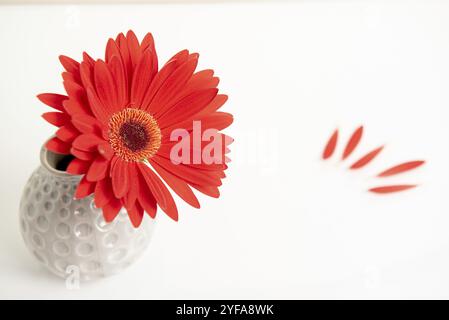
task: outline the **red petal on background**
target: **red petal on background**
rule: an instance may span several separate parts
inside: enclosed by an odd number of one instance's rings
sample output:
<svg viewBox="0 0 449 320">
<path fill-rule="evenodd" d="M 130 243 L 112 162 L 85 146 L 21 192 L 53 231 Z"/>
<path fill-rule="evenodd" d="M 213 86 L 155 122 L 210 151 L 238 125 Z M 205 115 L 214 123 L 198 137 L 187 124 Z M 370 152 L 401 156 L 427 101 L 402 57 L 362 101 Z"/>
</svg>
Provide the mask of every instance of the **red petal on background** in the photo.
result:
<svg viewBox="0 0 449 320">
<path fill-rule="evenodd" d="M 219 198 L 220 194 L 218 187 L 210 186 L 204 186 L 192 184 L 190 184 L 191 186 L 199 191 L 204 194 L 211 197 L 215 198 Z"/>
<path fill-rule="evenodd" d="M 42 116 L 46 121 L 55 126 L 60 127 L 64 125 L 68 122 L 70 121 L 70 117 L 65 113 L 59 112 L 46 112 L 48 113 L 44 113 Z"/>
<path fill-rule="evenodd" d="M 327 145 L 326 145 L 322 155 L 322 158 L 325 160 L 331 157 L 333 154 L 335 150 L 337 144 L 338 138 L 338 129 L 334 131 L 334 132 L 328 141 Z"/>
<path fill-rule="evenodd" d="M 176 62 L 176 66 L 179 66 L 188 60 L 189 56 L 189 51 L 185 49 L 177 53 L 171 58 L 170 58 L 164 66 L 164 67 L 172 62 Z"/>
<path fill-rule="evenodd" d="M 354 164 L 349 168 L 353 170 L 355 169 L 359 169 L 367 165 L 368 164 L 377 157 L 378 154 L 383 150 L 384 146 L 382 146 L 375 149 L 364 156 L 354 163 Z"/>
<path fill-rule="evenodd" d="M 136 36 L 132 30 L 129 30 L 126 35 L 126 37 L 129 53 L 131 59 L 132 65 L 135 68 L 139 61 L 141 57 L 141 53 L 140 46 L 139 42 Z"/>
<path fill-rule="evenodd" d="M 140 108 L 140 106 L 148 88 L 154 76 L 152 65 L 151 53 L 148 49 L 143 55 L 136 67 L 134 73 L 132 81 L 131 90 L 130 100 L 131 104 L 136 106 Z"/>
<path fill-rule="evenodd" d="M 59 58 L 59 60 L 63 66 L 66 71 L 72 74 L 77 75 L 79 74 L 79 71 L 80 63 L 69 57 L 68 56 L 60 55 Z"/>
<path fill-rule="evenodd" d="M 118 44 L 120 51 L 124 67 L 125 67 L 127 78 L 128 80 L 132 79 L 133 69 L 132 63 L 131 61 L 130 54 L 128 46 L 126 37 L 121 33 L 117 36 L 116 43 Z"/>
<path fill-rule="evenodd" d="M 119 57 L 120 57 L 120 50 L 118 46 L 115 41 L 111 38 L 109 38 L 107 42 L 105 53 L 105 60 L 107 63 L 111 62 L 111 61 L 114 56 Z"/>
<path fill-rule="evenodd" d="M 85 88 L 81 85 L 76 82 L 68 80 L 62 82 L 66 91 L 71 100 L 75 101 L 79 104 L 79 108 L 86 112 L 88 112 L 89 111 L 87 103 L 86 96 Z"/>
<path fill-rule="evenodd" d="M 51 139 L 46 143 L 46 148 L 49 150 L 59 154 L 70 154 L 70 150 L 71 146 L 70 144 L 63 141 L 56 137 L 55 137 Z"/>
<path fill-rule="evenodd" d="M 83 134 L 79 136 L 74 140 L 72 146 L 83 151 L 87 151 L 91 152 L 96 151 L 98 145 L 104 143 L 104 140 L 98 137 L 97 135 L 89 133 L 90 134 Z"/>
<path fill-rule="evenodd" d="M 144 51 L 148 48 L 150 48 L 155 54 L 155 46 L 154 39 L 151 33 L 147 33 L 143 39 L 141 43 L 141 50 Z"/>
<path fill-rule="evenodd" d="M 142 221 L 144 212 L 142 206 L 138 203 L 140 202 L 135 202 L 133 207 L 129 209 L 127 209 L 129 218 L 130 218 L 131 222 L 135 228 L 139 227 Z"/>
<path fill-rule="evenodd" d="M 129 187 L 129 176 L 127 163 L 121 159 L 117 157 L 111 169 L 112 179 L 112 183 L 114 194 L 116 198 L 123 198 L 128 191 Z"/>
<path fill-rule="evenodd" d="M 151 218 L 155 218 L 157 210 L 157 203 L 154 197 L 145 180 L 141 174 L 138 174 L 139 183 L 138 196 L 138 200 L 139 202 L 147 213 Z"/>
<path fill-rule="evenodd" d="M 95 194 L 94 198 L 95 204 L 98 208 L 104 207 L 106 204 L 115 199 L 116 199 L 113 195 L 112 184 L 111 180 L 108 176 L 107 178 L 101 180 L 97 182 L 95 190 Z"/>
<path fill-rule="evenodd" d="M 84 88 L 90 88 L 90 87 L 94 88 L 94 77 L 93 77 L 95 61 L 92 60 L 92 62 L 89 62 L 83 61 L 80 66 L 80 74 L 82 82 L 82 84 Z"/>
<path fill-rule="evenodd" d="M 75 197 L 76 199 L 80 199 L 85 197 L 93 193 L 94 192 L 96 183 L 87 181 L 86 176 L 83 176 L 83 177 L 79 183 L 79 184 L 75 192 Z"/>
<path fill-rule="evenodd" d="M 155 75 L 158 71 L 158 59 L 155 46 L 153 37 L 151 33 L 147 33 L 142 41 L 141 46 L 141 51 L 144 52 L 147 50 L 151 51 L 152 67 L 153 72 Z"/>
<path fill-rule="evenodd" d="M 421 160 L 419 161 L 413 161 L 400 164 L 384 171 L 379 174 L 378 173 L 378 177 L 386 177 L 394 175 L 408 171 L 412 170 L 424 164 L 426 162 Z"/>
<path fill-rule="evenodd" d="M 189 182 L 200 185 L 204 185 L 221 186 L 221 180 L 214 171 L 209 171 L 197 170 L 185 165 L 181 164 L 174 164 L 169 160 L 161 157 L 156 154 L 151 160 L 155 162 L 171 173 Z"/>
<path fill-rule="evenodd" d="M 172 99 L 173 101 L 177 101 L 181 98 L 190 94 L 195 91 L 203 89 L 212 88 L 216 88 L 219 83 L 219 77 L 213 77 L 214 71 L 210 69 L 206 70 L 202 70 L 193 74 L 192 76 L 177 96 Z"/>
<path fill-rule="evenodd" d="M 215 112 L 216 111 L 221 108 L 228 99 L 228 96 L 223 94 L 218 94 L 201 112 L 199 115 L 204 115 Z"/>
<path fill-rule="evenodd" d="M 358 145 L 360 141 L 363 134 L 363 126 L 360 126 L 353 134 L 347 144 L 342 157 L 343 160 L 350 156 L 355 149 Z"/>
<path fill-rule="evenodd" d="M 97 156 L 95 160 L 92 162 L 88 171 L 86 177 L 88 181 L 98 181 L 103 179 L 106 178 L 110 161 L 101 156 Z"/>
<path fill-rule="evenodd" d="M 101 124 L 97 119 L 91 116 L 84 114 L 77 114 L 72 116 L 72 122 L 75 127 L 80 131 L 87 134 L 88 133 L 98 133 L 100 132 Z"/>
<path fill-rule="evenodd" d="M 172 61 L 164 66 L 155 76 L 146 93 L 143 99 L 141 107 L 144 110 L 148 110 L 153 100 L 155 95 L 157 94 L 159 90 L 162 85 L 173 72 L 177 66 L 177 61 Z"/>
<path fill-rule="evenodd" d="M 110 61 L 109 65 L 112 74 L 114 78 L 117 91 L 117 106 L 123 106 L 127 105 L 128 99 L 129 98 L 128 91 L 128 81 L 126 76 L 125 69 L 121 60 L 118 56 L 113 56 Z"/>
<path fill-rule="evenodd" d="M 85 52 L 83 52 L 83 62 L 84 62 L 91 66 L 92 68 L 95 62 L 93 58 L 89 56 L 90 55 Z"/>
<path fill-rule="evenodd" d="M 160 114 L 164 114 L 165 109 L 163 108 L 170 105 L 170 100 L 179 93 L 193 73 L 197 65 L 198 61 L 197 59 L 193 59 L 187 61 L 174 71 L 166 80 L 162 85 L 154 97 L 153 100 L 148 108 L 156 117 Z"/>
<path fill-rule="evenodd" d="M 176 221 L 178 221 L 178 213 L 176 205 L 169 191 L 166 187 L 150 168 L 147 165 L 139 163 L 138 166 L 142 175 L 144 178 L 146 183 L 161 209 L 171 218 Z"/>
<path fill-rule="evenodd" d="M 392 185 L 390 186 L 385 186 L 377 187 L 369 189 L 370 192 L 375 193 L 382 194 L 393 193 L 408 190 L 417 187 L 417 185 Z"/>
<path fill-rule="evenodd" d="M 109 203 L 102 207 L 103 213 L 104 218 L 106 222 L 112 222 L 116 217 L 120 211 L 121 207 L 122 209 L 122 204 L 120 200 L 113 198 Z"/>
<path fill-rule="evenodd" d="M 90 161 L 86 161 L 75 158 L 69 164 L 66 170 L 69 173 L 74 175 L 78 175 L 85 174 L 88 170 L 91 164 L 91 162 Z"/>
<path fill-rule="evenodd" d="M 72 82 L 81 83 L 79 76 L 77 78 L 74 74 L 67 72 L 63 72 L 62 75 L 62 77 L 64 81 L 68 81 Z"/>
<path fill-rule="evenodd" d="M 196 208 L 200 208 L 199 202 L 197 198 L 187 183 L 175 176 L 170 173 L 153 161 L 150 161 L 153 167 L 159 175 L 177 195 L 190 205 Z"/>
<path fill-rule="evenodd" d="M 219 131 L 224 129 L 231 125 L 233 122 L 233 115 L 229 113 L 223 112 L 215 112 L 211 114 L 201 118 L 202 123 L 202 130 L 211 129 L 211 128 L 215 129 Z"/>
<path fill-rule="evenodd" d="M 70 150 L 70 153 L 81 160 L 90 161 L 94 159 L 94 153 L 83 151 L 72 147 Z"/>
<path fill-rule="evenodd" d="M 112 115 L 115 111 L 119 109 L 117 105 L 117 89 L 115 85 L 115 82 L 109 69 L 105 62 L 101 60 L 96 60 L 94 68 L 94 76 L 95 86 L 98 97 L 102 103 L 108 115 Z"/>
<path fill-rule="evenodd" d="M 218 89 L 214 88 L 210 89 L 206 89 L 194 92 L 191 94 L 183 98 L 172 107 L 163 114 L 160 114 L 157 120 L 160 128 L 162 129 L 176 124 L 184 120 L 191 119 L 208 105 L 218 93 Z"/>
<path fill-rule="evenodd" d="M 67 142 L 71 142 L 81 133 L 70 123 L 68 123 L 64 126 L 63 126 L 57 130 L 56 135 L 57 137 L 63 141 Z"/>
<path fill-rule="evenodd" d="M 64 111 L 63 102 L 64 101 L 68 99 L 68 96 L 58 94 L 48 93 L 45 93 L 37 95 L 37 98 L 43 103 L 55 109 L 60 111 Z"/>
</svg>

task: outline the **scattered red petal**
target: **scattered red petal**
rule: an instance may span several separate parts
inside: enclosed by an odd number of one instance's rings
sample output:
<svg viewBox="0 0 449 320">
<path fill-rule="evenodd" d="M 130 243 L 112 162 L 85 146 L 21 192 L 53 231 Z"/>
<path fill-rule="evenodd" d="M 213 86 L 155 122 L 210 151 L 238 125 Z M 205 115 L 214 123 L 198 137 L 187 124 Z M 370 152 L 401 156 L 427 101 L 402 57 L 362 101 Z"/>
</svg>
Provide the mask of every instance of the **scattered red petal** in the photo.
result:
<svg viewBox="0 0 449 320">
<path fill-rule="evenodd" d="M 322 157 L 325 160 L 331 157 L 333 154 L 335 150 L 337 144 L 338 138 L 338 129 L 336 129 L 328 141 L 328 142 L 323 152 Z"/>
<path fill-rule="evenodd" d="M 362 137 L 363 133 L 363 126 L 360 126 L 353 134 L 347 144 L 342 157 L 343 160 L 350 156 L 355 149 L 358 145 Z"/>
<path fill-rule="evenodd" d="M 425 163 L 425 161 L 420 160 L 418 161 L 413 161 L 400 164 L 384 171 L 379 174 L 378 173 L 378 177 L 387 177 L 402 173 L 408 171 L 412 170 L 418 167 L 419 167 Z"/>
</svg>

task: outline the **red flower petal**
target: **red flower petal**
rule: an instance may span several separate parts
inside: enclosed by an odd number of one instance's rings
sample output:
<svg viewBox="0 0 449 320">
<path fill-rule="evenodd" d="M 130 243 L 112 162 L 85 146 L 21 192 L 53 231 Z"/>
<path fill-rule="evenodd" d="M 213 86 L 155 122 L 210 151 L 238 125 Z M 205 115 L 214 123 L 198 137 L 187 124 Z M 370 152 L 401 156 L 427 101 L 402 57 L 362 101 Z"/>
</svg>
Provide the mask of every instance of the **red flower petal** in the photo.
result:
<svg viewBox="0 0 449 320">
<path fill-rule="evenodd" d="M 110 115 L 119 110 L 120 106 L 117 105 L 117 90 L 115 84 L 115 82 L 109 69 L 105 62 L 101 60 L 96 60 L 94 67 L 94 78 L 97 95 L 105 109 L 100 112 L 102 117 L 109 119 Z M 89 101 L 91 100 L 88 93 Z M 105 117 L 104 112 L 106 115 Z"/>
<path fill-rule="evenodd" d="M 331 157 L 333 154 L 335 150 L 337 144 L 338 138 L 338 129 L 334 131 L 334 132 L 330 138 L 323 152 L 322 158 L 325 160 Z"/>
<path fill-rule="evenodd" d="M 120 211 L 121 207 L 122 209 L 122 204 L 120 200 L 114 198 L 104 206 L 102 207 L 103 213 L 104 218 L 106 222 L 112 222 L 116 217 Z"/>
<path fill-rule="evenodd" d="M 170 126 L 174 125 L 185 120 L 191 119 L 209 104 L 218 93 L 218 89 L 214 88 L 197 91 L 183 98 L 170 109 L 160 116 L 157 120 L 161 129 Z"/>
<path fill-rule="evenodd" d="M 88 170 L 91 164 L 91 162 L 89 161 L 84 161 L 77 158 L 76 158 L 71 161 L 66 170 L 69 173 L 75 175 L 85 174 Z"/>
<path fill-rule="evenodd" d="M 177 67 L 177 61 L 172 61 L 164 66 L 155 76 L 146 93 L 142 101 L 141 108 L 148 111 L 151 104 L 156 94 L 159 90 L 162 85 L 173 72 Z"/>
<path fill-rule="evenodd" d="M 219 131 L 225 129 L 233 123 L 233 115 L 228 113 L 222 112 L 215 112 L 195 119 L 197 121 L 201 121 L 201 128 L 202 132 L 209 129 L 214 129 Z M 180 122 L 165 128 L 161 130 L 163 138 L 165 137 L 164 141 L 170 141 L 170 136 L 173 130 L 181 128 L 186 130 L 190 132 L 193 130 L 193 119 L 191 118 L 186 121 Z"/>
<path fill-rule="evenodd" d="M 72 147 L 70 150 L 70 153 L 81 160 L 89 161 L 93 160 L 95 156 L 94 153 L 83 151 Z"/>
<path fill-rule="evenodd" d="M 369 163 L 382 151 L 384 147 L 382 146 L 376 149 L 375 149 L 367 154 L 361 158 L 350 167 L 350 169 L 359 169 L 365 166 Z"/>
<path fill-rule="evenodd" d="M 114 56 L 117 58 L 121 56 L 119 47 L 118 46 L 116 42 L 111 38 L 109 38 L 107 42 L 105 53 L 105 60 L 107 63 L 111 62 Z"/>
<path fill-rule="evenodd" d="M 220 194 L 219 190 L 217 187 L 211 186 L 204 186 L 192 184 L 190 184 L 191 186 L 199 191 L 204 194 L 211 197 L 215 198 L 219 198 Z"/>
<path fill-rule="evenodd" d="M 46 112 L 48 113 L 44 113 L 42 116 L 46 121 L 55 126 L 60 127 L 64 125 L 68 122 L 70 121 L 70 117 L 65 113 L 59 112 Z"/>
<path fill-rule="evenodd" d="M 60 55 L 59 58 L 60 61 L 66 71 L 72 74 L 79 74 L 79 71 L 80 63 L 69 57 L 62 55 Z"/>
<path fill-rule="evenodd" d="M 85 114 L 77 114 L 72 116 L 72 122 L 75 127 L 80 131 L 84 133 L 99 133 L 101 129 L 101 125 L 96 118 L 93 117 Z"/>
<path fill-rule="evenodd" d="M 67 142 L 71 142 L 81 133 L 70 123 L 68 123 L 64 126 L 63 126 L 57 130 L 56 135 L 57 137 L 63 141 Z"/>
<path fill-rule="evenodd" d="M 223 94 L 219 94 L 201 111 L 200 115 L 203 115 L 211 113 L 216 111 L 221 108 L 228 99 L 228 96 Z"/>
<path fill-rule="evenodd" d="M 127 193 L 125 194 L 124 199 L 124 204 L 127 209 L 134 207 L 138 195 L 139 185 L 138 173 L 137 171 L 136 164 L 133 162 L 129 162 L 127 163 L 128 167 L 128 174 L 129 188 Z"/>
<path fill-rule="evenodd" d="M 128 211 L 128 215 L 131 221 L 131 222 L 135 228 L 139 227 L 142 221 L 143 217 L 144 211 L 141 205 L 137 202 L 135 202 L 133 207 L 127 210 Z"/>
<path fill-rule="evenodd" d="M 44 94 L 39 94 L 37 97 L 40 101 L 49 106 L 60 111 L 64 111 L 63 102 L 68 99 L 68 97 L 64 95 L 49 93 L 42 93 Z"/>
<path fill-rule="evenodd" d="M 129 98 L 128 93 L 128 82 L 122 60 L 117 56 L 113 56 L 110 61 L 109 66 L 112 74 L 115 80 L 115 84 L 117 89 L 117 106 L 126 106 Z"/>
<path fill-rule="evenodd" d="M 110 115 L 108 108 L 103 103 L 97 95 L 97 94 L 92 87 L 86 89 L 88 99 L 93 113 L 98 120 L 107 125 Z"/>
<path fill-rule="evenodd" d="M 46 143 L 46 148 L 51 151 L 56 153 L 63 154 L 70 154 L 70 148 L 71 148 L 70 144 L 63 141 L 56 137 L 55 137 L 51 139 Z"/>
<path fill-rule="evenodd" d="M 114 152 L 109 143 L 105 142 L 106 143 L 99 144 L 97 148 L 99 154 L 104 158 L 108 160 L 111 160 L 114 154 Z"/>
<path fill-rule="evenodd" d="M 137 65 L 133 76 L 131 88 L 131 95 L 130 100 L 131 104 L 140 108 L 140 106 L 148 88 L 155 74 L 153 71 L 152 65 L 151 52 L 149 50 L 145 51 L 145 52 Z"/>
<path fill-rule="evenodd" d="M 91 152 L 96 151 L 98 145 L 104 143 L 104 140 L 94 134 L 89 133 L 87 134 L 83 134 L 79 136 L 74 140 L 72 146 L 83 151 L 87 151 Z"/>
<path fill-rule="evenodd" d="M 139 179 L 138 200 L 140 204 L 141 204 L 145 211 L 151 218 L 155 218 L 157 210 L 157 203 L 154 197 L 145 180 L 141 174 L 139 174 Z"/>
<path fill-rule="evenodd" d="M 398 174 L 408 171 L 412 170 L 424 164 L 426 162 L 421 160 L 419 161 L 413 161 L 400 164 L 384 171 L 379 174 L 378 173 L 378 177 L 387 177 Z"/>
<path fill-rule="evenodd" d="M 78 199 L 84 198 L 84 197 L 88 196 L 94 192 L 96 183 L 95 182 L 91 182 L 86 179 L 86 176 L 83 176 L 75 192 L 75 198 Z"/>
<path fill-rule="evenodd" d="M 141 52 L 139 42 L 136 36 L 132 30 L 129 30 L 126 35 L 127 44 L 129 52 L 130 60 L 131 58 L 132 66 L 135 68 L 139 61 L 141 57 Z"/>
<path fill-rule="evenodd" d="M 95 194 L 94 198 L 95 202 L 95 205 L 100 208 L 105 206 L 107 204 L 113 200 L 118 200 L 113 196 L 112 183 L 110 178 L 106 178 L 97 182 L 95 190 Z"/>
<path fill-rule="evenodd" d="M 171 161 L 156 155 L 150 161 L 155 162 L 171 173 L 189 182 L 200 185 L 208 185 L 217 186 L 221 185 L 221 181 L 214 171 L 206 171 L 194 169 L 185 165 L 181 164 L 173 164 Z"/>
<path fill-rule="evenodd" d="M 350 156 L 355 149 L 358 145 L 360 141 L 363 134 L 363 126 L 361 126 L 354 132 L 347 144 L 342 157 L 343 160 Z"/>
<path fill-rule="evenodd" d="M 139 163 L 138 167 L 148 186 L 156 200 L 160 208 L 171 218 L 176 221 L 178 220 L 178 213 L 176 205 L 169 191 L 157 176 L 153 172 L 147 165 Z"/>
<path fill-rule="evenodd" d="M 153 161 L 150 161 L 153 167 L 159 175 L 177 195 L 190 205 L 196 208 L 200 208 L 199 202 L 197 198 L 187 183 L 175 176 L 170 173 Z"/>
<path fill-rule="evenodd" d="M 166 104 L 168 105 L 171 98 L 178 93 L 179 93 L 187 81 L 192 75 L 198 63 L 197 59 L 193 59 L 187 61 L 173 72 L 160 87 L 153 100 L 148 108 L 151 112 L 157 116 L 165 111 Z"/>
<path fill-rule="evenodd" d="M 109 166 L 110 161 L 101 156 L 97 156 L 97 157 L 91 164 L 86 176 L 87 180 L 92 181 L 98 181 L 103 179 L 106 178 Z"/>
<path fill-rule="evenodd" d="M 116 198 L 122 198 L 128 192 L 129 186 L 129 176 L 127 163 L 119 158 L 117 156 L 115 161 L 111 168 L 112 179 L 112 183 L 114 194 Z"/>
<path fill-rule="evenodd" d="M 418 185 L 392 185 L 390 186 L 385 186 L 377 187 L 369 189 L 370 192 L 382 194 L 393 193 L 403 191 L 414 188 Z"/>
</svg>

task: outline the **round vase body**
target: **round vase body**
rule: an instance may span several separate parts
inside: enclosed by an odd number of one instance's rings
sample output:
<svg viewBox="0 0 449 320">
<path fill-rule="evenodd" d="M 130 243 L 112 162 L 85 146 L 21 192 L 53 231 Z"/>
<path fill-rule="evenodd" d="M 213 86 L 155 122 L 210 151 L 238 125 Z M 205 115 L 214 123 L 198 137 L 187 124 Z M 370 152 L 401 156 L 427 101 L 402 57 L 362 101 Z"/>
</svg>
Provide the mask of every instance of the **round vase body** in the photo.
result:
<svg viewBox="0 0 449 320">
<path fill-rule="evenodd" d="M 78 200 L 74 200 L 74 194 L 81 177 L 68 174 L 56 169 L 60 163 L 64 161 L 61 156 L 42 148 L 41 155 L 41 165 L 30 177 L 25 187 L 20 204 L 20 227 L 23 238 L 28 248 L 41 264 L 45 265 L 49 270 L 61 277 L 66 277 L 71 274 L 79 275 L 80 280 L 89 280 L 114 274 L 119 272 L 135 261 L 142 253 L 148 245 L 153 232 L 154 220 L 144 216 L 141 226 L 137 228 L 133 227 L 124 208 L 120 212 L 114 221 L 110 223 L 105 222 L 101 209 L 95 207 L 92 195 Z"/>
</svg>

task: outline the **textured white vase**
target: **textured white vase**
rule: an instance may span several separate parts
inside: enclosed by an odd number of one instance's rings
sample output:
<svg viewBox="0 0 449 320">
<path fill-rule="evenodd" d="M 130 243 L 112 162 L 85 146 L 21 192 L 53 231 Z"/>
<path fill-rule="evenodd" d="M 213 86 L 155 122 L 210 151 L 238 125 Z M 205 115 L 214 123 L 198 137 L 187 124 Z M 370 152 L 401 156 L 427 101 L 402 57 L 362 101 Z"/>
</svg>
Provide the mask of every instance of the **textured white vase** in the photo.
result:
<svg viewBox="0 0 449 320">
<path fill-rule="evenodd" d="M 81 280 L 89 280 L 118 273 L 136 260 L 142 253 L 148 245 L 153 232 L 154 220 L 145 216 L 139 229 L 134 228 L 128 218 L 126 210 L 122 209 L 116 219 L 111 224 L 104 221 L 101 209 L 95 207 L 92 196 L 79 200 L 72 198 L 81 176 L 74 176 L 57 169 L 65 166 L 63 156 L 52 153 L 43 147 L 41 151 L 41 165 L 31 176 L 25 187 L 20 204 L 20 227 L 23 238 L 28 248 L 38 261 L 54 273 L 64 278 L 75 271 L 79 275 Z"/>
</svg>

